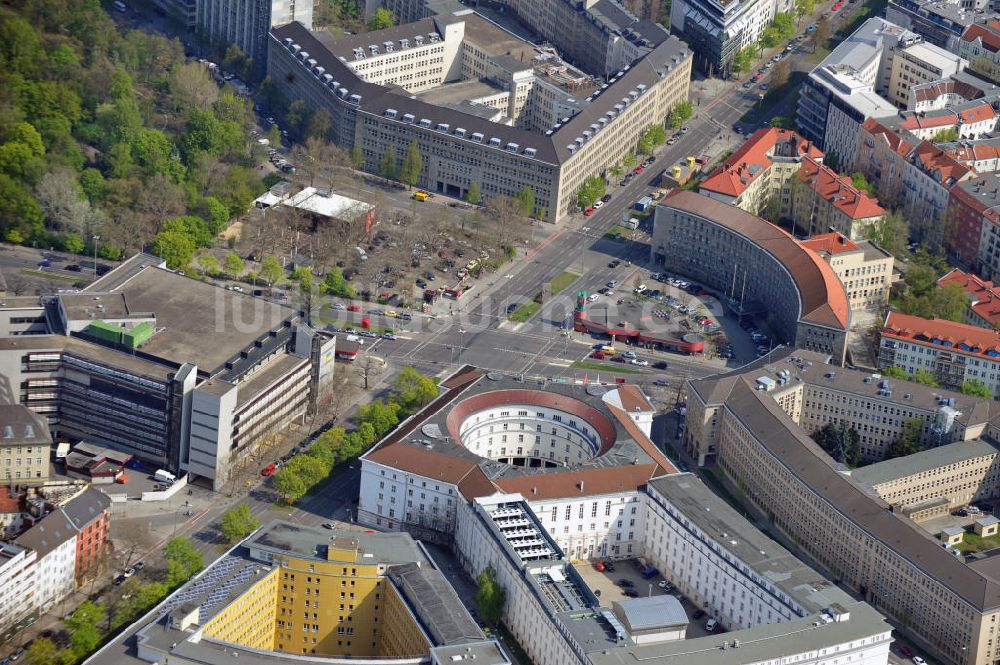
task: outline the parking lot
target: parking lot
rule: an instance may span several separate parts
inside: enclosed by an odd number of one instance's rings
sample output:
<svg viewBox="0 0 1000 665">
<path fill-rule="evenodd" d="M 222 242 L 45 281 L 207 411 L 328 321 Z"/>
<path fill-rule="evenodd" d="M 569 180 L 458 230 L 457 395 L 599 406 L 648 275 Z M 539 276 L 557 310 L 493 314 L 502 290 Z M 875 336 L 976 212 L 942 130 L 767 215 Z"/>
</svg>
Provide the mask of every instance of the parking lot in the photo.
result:
<svg viewBox="0 0 1000 665">
<path fill-rule="evenodd" d="M 630 599 L 625 591 L 632 590 L 636 596 L 668 593 L 676 597 L 681 603 L 690 621 L 686 633 L 687 640 L 709 635 L 703 627 L 708 616 L 702 616 L 697 619 L 692 618 L 699 611 L 691 602 L 675 589 L 668 591 L 660 589 L 658 585 L 664 578 L 658 575 L 648 580 L 642 578 L 640 574 L 641 566 L 639 560 L 630 560 L 616 561 L 612 563 L 614 570 L 601 572 L 595 568 L 596 560 L 591 562 L 580 562 L 574 565 L 587 584 L 597 593 L 603 606 L 610 607 L 613 602 Z M 715 634 L 723 632 L 720 627 Z M 622 586 L 623 582 L 632 586 Z"/>
</svg>

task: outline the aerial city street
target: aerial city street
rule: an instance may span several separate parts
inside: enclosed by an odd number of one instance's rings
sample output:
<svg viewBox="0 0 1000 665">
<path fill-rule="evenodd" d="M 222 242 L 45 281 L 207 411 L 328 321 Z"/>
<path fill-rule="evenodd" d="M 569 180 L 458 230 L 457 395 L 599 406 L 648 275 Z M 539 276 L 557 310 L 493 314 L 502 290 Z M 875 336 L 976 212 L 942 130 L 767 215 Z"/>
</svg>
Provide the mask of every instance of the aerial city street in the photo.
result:
<svg viewBox="0 0 1000 665">
<path fill-rule="evenodd" d="M 1000 8 L 981 0 L 107 0 L 86 3 L 26 0 L 0 7 L 4 90 L 0 120 L 0 665 L 345 664 L 518 665 L 999 664 L 1000 638 L 1000 324 Z"/>
</svg>

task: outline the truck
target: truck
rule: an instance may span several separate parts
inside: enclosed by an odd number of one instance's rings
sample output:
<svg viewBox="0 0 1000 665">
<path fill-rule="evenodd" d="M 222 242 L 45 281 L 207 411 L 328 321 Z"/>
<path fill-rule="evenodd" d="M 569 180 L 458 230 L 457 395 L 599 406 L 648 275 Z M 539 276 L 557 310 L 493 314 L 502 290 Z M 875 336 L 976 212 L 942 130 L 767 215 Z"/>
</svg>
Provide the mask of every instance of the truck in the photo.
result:
<svg viewBox="0 0 1000 665">
<path fill-rule="evenodd" d="M 638 211 L 643 212 L 647 211 L 652 205 L 653 201 L 652 197 L 648 196 L 644 196 L 637 201 L 634 205 L 634 209 Z"/>
<path fill-rule="evenodd" d="M 160 469 L 155 472 L 153 477 L 156 481 L 167 484 L 173 484 L 176 480 L 176 476 L 168 471 Z"/>
</svg>

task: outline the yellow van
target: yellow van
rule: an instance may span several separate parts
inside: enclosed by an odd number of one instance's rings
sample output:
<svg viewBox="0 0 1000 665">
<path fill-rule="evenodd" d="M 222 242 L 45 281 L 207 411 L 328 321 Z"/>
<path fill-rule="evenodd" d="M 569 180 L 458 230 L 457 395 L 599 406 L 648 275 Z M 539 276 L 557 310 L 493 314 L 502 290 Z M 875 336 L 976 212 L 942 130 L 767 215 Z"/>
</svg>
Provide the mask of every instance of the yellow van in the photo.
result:
<svg viewBox="0 0 1000 665">
<path fill-rule="evenodd" d="M 600 348 L 600 352 L 604 353 L 606 355 L 615 355 L 616 351 L 615 347 L 606 345 Z"/>
<path fill-rule="evenodd" d="M 412 198 L 420 202 L 424 202 L 428 200 L 429 196 L 428 192 L 420 191 L 419 190 L 413 193 Z"/>
</svg>

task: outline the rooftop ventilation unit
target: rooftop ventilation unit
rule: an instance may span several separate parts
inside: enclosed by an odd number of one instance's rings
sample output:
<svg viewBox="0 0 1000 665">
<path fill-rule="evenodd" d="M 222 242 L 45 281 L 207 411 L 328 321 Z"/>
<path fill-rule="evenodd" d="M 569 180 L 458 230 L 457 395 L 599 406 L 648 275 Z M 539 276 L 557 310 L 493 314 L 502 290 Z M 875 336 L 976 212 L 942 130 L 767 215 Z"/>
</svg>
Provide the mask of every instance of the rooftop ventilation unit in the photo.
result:
<svg viewBox="0 0 1000 665">
<path fill-rule="evenodd" d="M 354 48 L 353 50 L 353 54 L 356 59 L 361 59 L 365 57 L 365 55 L 363 49 L 359 48 Z"/>
<path fill-rule="evenodd" d="M 303 50 L 303 51 L 298 52 L 297 56 L 300 60 L 301 61 L 305 62 L 309 57 L 309 53 L 308 52 Z"/>
<path fill-rule="evenodd" d="M 444 132 L 448 132 L 451 126 L 447 123 L 439 123 L 436 128 L 439 131 Z"/>
<path fill-rule="evenodd" d="M 295 54 L 296 54 L 301 50 L 301 46 L 296 43 L 294 43 L 289 46 L 289 50 L 290 50 Z"/>
<path fill-rule="evenodd" d="M 379 46 L 374 44 L 370 44 L 368 48 L 372 55 L 377 55 L 380 53 L 379 50 Z"/>
<path fill-rule="evenodd" d="M 329 86 L 335 90 L 340 87 L 340 82 L 334 80 L 329 83 Z"/>
<path fill-rule="evenodd" d="M 520 146 L 516 143 L 510 142 L 506 144 L 505 149 L 506 151 L 515 153 L 518 151 L 519 147 Z"/>
<path fill-rule="evenodd" d="M 637 84 L 636 88 L 640 94 L 646 90 L 647 86 L 645 84 L 639 83 L 641 84 Z"/>
<path fill-rule="evenodd" d="M 573 144 L 569 144 L 565 147 L 567 147 L 567 149 L 571 154 L 575 152 L 577 146 Z"/>
<path fill-rule="evenodd" d="M 349 91 L 345 88 L 341 87 L 337 89 L 337 95 L 342 98 L 346 97 Z"/>
<path fill-rule="evenodd" d="M 430 128 L 432 124 L 431 120 L 424 118 L 419 121 L 419 125 L 424 128 Z"/>
<path fill-rule="evenodd" d="M 355 94 L 351 94 L 353 95 L 350 95 L 349 101 L 354 104 L 360 104 L 362 98 L 361 95 Z"/>
<path fill-rule="evenodd" d="M 287 38 L 283 39 L 283 45 L 287 48 L 291 46 L 293 42 L 292 38 L 288 37 L 290 38 Z"/>
<path fill-rule="evenodd" d="M 549 129 L 551 130 L 547 130 L 544 135 L 546 136 L 550 136 L 553 134 L 553 130 Z"/>
<path fill-rule="evenodd" d="M 408 113 L 407 113 L 402 116 L 402 121 L 405 123 L 413 123 L 415 119 L 415 115 Z"/>
<path fill-rule="evenodd" d="M 639 96 L 639 92 L 635 90 L 633 90 L 629 92 L 629 96 L 631 100 L 635 100 Z"/>
<path fill-rule="evenodd" d="M 585 130 L 582 132 L 584 139 L 590 139 L 592 135 L 594 133 L 589 130 Z"/>
<path fill-rule="evenodd" d="M 529 148 L 525 148 L 523 154 L 527 157 L 535 157 L 536 155 L 536 150 L 535 148 L 527 147 Z"/>
<path fill-rule="evenodd" d="M 331 74 L 326 73 L 322 75 L 322 80 L 324 84 L 328 85 L 332 82 L 333 78 Z"/>
<path fill-rule="evenodd" d="M 461 138 L 465 137 L 466 133 L 465 129 L 460 127 L 456 127 L 454 131 L 455 136 Z"/>
<path fill-rule="evenodd" d="M 474 132 L 471 136 L 471 140 L 479 142 L 482 142 L 484 138 L 484 134 L 478 132 Z"/>
<path fill-rule="evenodd" d="M 388 108 L 390 109 L 386 109 L 384 113 L 385 117 L 392 119 L 396 118 L 397 114 L 397 110 L 396 109 Z"/>
<path fill-rule="evenodd" d="M 383 45 L 387 53 L 395 51 L 394 50 L 394 43 L 391 41 L 386 41 Z"/>
<path fill-rule="evenodd" d="M 496 137 L 492 137 L 489 141 L 489 145 L 493 147 L 500 147 L 502 143 L 501 139 Z"/>
<path fill-rule="evenodd" d="M 415 35 L 414 40 L 416 45 L 419 46 L 423 45 L 424 40 L 422 35 Z"/>
<path fill-rule="evenodd" d="M 312 70 L 317 65 L 317 61 L 313 58 L 309 58 L 306 62 L 306 63 L 310 70 Z"/>
<path fill-rule="evenodd" d="M 595 133 L 597 133 L 601 128 L 601 126 L 596 123 L 590 125 L 590 130 Z"/>
<path fill-rule="evenodd" d="M 436 43 L 440 42 L 440 36 L 436 33 L 429 33 L 428 36 L 430 43 Z"/>
<path fill-rule="evenodd" d="M 401 38 L 400 41 L 400 45 L 401 49 L 404 49 L 409 48 L 410 42 L 409 44 L 409 39 L 405 38 Z"/>
<path fill-rule="evenodd" d="M 318 77 L 322 77 L 322 76 L 326 71 L 324 67 L 320 66 L 316 66 L 313 70 L 314 74 Z"/>
</svg>

